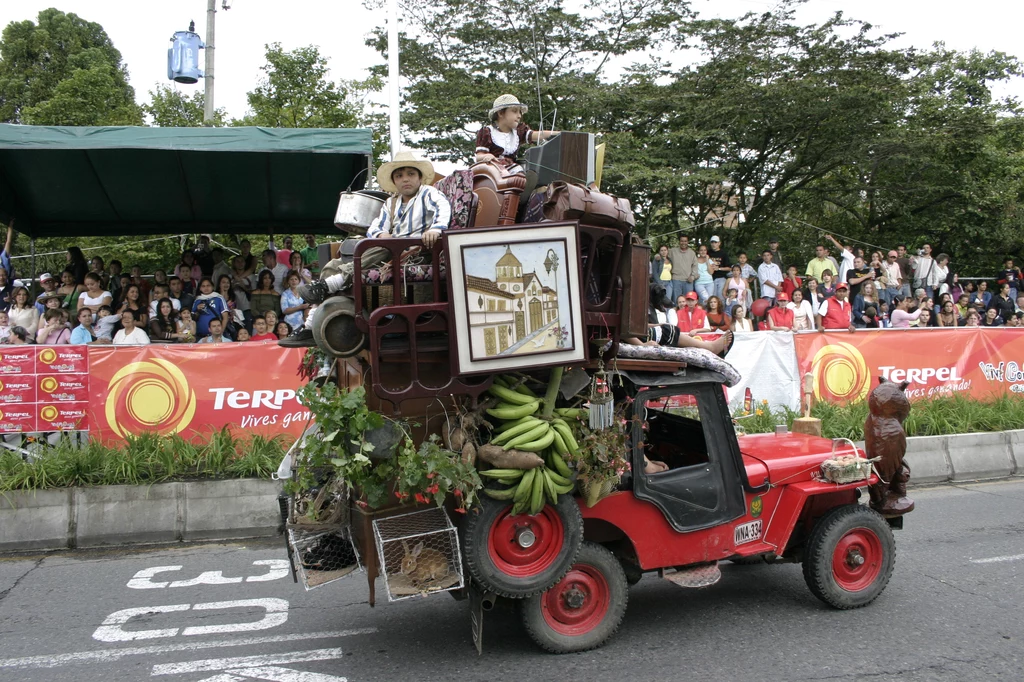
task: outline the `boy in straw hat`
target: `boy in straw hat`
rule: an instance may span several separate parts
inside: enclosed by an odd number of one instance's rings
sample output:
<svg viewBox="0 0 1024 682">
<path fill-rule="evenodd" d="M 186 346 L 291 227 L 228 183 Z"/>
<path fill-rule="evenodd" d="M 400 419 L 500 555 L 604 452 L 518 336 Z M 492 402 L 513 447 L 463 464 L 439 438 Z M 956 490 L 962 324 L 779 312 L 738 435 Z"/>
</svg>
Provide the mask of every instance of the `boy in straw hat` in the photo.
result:
<svg viewBox="0 0 1024 682">
<path fill-rule="evenodd" d="M 476 162 L 481 163 L 496 160 L 505 165 L 513 165 L 517 163 L 516 156 L 520 147 L 531 142 L 535 143 L 555 135 L 558 131 L 548 131 L 540 132 L 531 130 L 527 124 L 522 122 L 522 117 L 528 110 L 527 106 L 519 102 L 516 96 L 509 94 L 504 94 L 495 99 L 489 114 L 491 125 L 484 126 L 476 135 Z"/>
<path fill-rule="evenodd" d="M 378 217 L 367 231 L 367 238 L 374 239 L 421 237 L 425 247 L 432 248 L 451 221 L 451 209 L 447 198 L 431 185 L 434 178 L 434 168 L 429 160 L 418 158 L 412 151 L 402 151 L 397 153 L 392 161 L 384 164 L 377 170 L 377 180 L 382 189 L 395 195 L 384 204 Z M 353 263 L 343 263 L 339 258 L 331 261 L 323 268 L 320 280 L 299 287 L 298 294 L 308 303 L 320 303 L 332 294 L 347 291 L 351 288 L 354 269 Z M 371 248 L 361 256 L 361 267 L 365 269 L 381 264 L 391 257 L 391 252 L 383 248 Z"/>
</svg>

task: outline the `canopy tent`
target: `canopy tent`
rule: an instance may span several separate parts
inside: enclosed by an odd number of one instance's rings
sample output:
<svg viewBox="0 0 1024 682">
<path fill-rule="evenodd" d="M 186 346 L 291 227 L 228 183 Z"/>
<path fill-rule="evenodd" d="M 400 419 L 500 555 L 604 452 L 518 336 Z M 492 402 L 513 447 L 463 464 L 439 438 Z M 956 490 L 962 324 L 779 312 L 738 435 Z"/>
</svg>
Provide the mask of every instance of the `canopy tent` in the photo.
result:
<svg viewBox="0 0 1024 682">
<path fill-rule="evenodd" d="M 186 232 L 231 234 L 265 232 L 271 228 L 278 233 L 334 233 L 333 219 L 339 193 L 352 183 L 355 190 L 364 187 L 371 165 L 372 138 L 370 129 L 273 129 L 249 127 L 207 128 L 115 127 L 49 127 L 0 124 L 0 222 L 15 218 L 17 230 L 31 237 L 61 236 L 154 235 Z"/>
</svg>

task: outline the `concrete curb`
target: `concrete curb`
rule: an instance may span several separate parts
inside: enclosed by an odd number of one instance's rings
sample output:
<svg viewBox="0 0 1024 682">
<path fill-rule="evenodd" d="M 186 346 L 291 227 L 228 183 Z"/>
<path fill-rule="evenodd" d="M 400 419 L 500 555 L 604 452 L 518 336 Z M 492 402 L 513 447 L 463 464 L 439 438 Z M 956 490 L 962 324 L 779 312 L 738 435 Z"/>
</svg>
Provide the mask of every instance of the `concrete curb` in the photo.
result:
<svg viewBox="0 0 1024 682">
<path fill-rule="evenodd" d="M 0 497 L 0 551 L 56 549 L 217 539 L 231 539 L 272 536 L 278 532 L 280 520 L 277 498 L 282 487 L 279 482 L 254 479 L 157 484 L 150 486 L 114 486 L 7 493 Z"/>
<path fill-rule="evenodd" d="M 907 439 L 906 459 L 911 468 L 911 484 L 928 484 L 996 479 L 1022 474 L 1021 465 L 1024 461 L 1024 429 L 992 433 L 976 433 L 941 436 L 911 437 Z M 858 446 L 863 447 L 862 441 Z"/>
</svg>

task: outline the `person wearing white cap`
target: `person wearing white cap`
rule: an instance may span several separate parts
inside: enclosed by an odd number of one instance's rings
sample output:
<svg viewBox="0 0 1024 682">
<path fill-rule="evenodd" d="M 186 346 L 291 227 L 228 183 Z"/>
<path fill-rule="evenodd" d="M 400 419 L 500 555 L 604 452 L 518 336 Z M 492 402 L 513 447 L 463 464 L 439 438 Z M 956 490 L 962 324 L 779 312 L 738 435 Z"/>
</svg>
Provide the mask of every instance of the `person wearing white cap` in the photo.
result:
<svg viewBox="0 0 1024 682">
<path fill-rule="evenodd" d="M 713 262 L 713 267 L 709 267 L 709 272 L 711 272 L 714 282 L 714 295 L 718 296 L 720 300 L 724 300 L 724 286 L 727 279 L 731 273 L 731 261 L 725 251 L 721 249 L 721 241 L 718 235 L 713 235 L 710 240 L 710 247 L 708 253 L 711 260 L 709 264 Z"/>
<path fill-rule="evenodd" d="M 516 95 L 504 94 L 495 99 L 488 115 L 492 123 L 481 128 L 476 137 L 475 161 L 479 163 L 497 160 L 505 165 L 513 165 L 517 163 L 517 152 L 523 144 L 535 143 L 555 135 L 558 131 L 533 131 L 522 120 L 523 115 L 528 111 L 528 107 L 518 101 Z"/>
<path fill-rule="evenodd" d="M 43 273 L 39 278 L 39 283 L 43 291 L 36 298 L 35 306 L 40 315 L 45 314 L 45 306 L 43 303 L 43 299 L 53 294 L 57 288 L 57 280 L 49 273 Z"/>
<path fill-rule="evenodd" d="M 395 195 L 384 204 L 378 217 L 367 230 L 367 237 L 373 239 L 421 237 L 423 245 L 428 248 L 433 246 L 451 221 L 451 208 L 448 199 L 431 185 L 435 174 L 431 161 L 417 157 L 412 151 L 402 151 L 397 153 L 392 161 L 382 164 L 377 173 L 377 180 L 382 189 Z M 348 290 L 351 286 L 354 269 L 353 263 L 345 263 L 340 259 L 334 259 L 323 268 L 320 280 L 298 287 L 298 293 L 306 303 L 320 303 L 332 294 Z M 364 269 L 380 264 L 391 258 L 391 252 L 383 248 L 371 248 L 362 255 L 361 264 Z"/>
</svg>

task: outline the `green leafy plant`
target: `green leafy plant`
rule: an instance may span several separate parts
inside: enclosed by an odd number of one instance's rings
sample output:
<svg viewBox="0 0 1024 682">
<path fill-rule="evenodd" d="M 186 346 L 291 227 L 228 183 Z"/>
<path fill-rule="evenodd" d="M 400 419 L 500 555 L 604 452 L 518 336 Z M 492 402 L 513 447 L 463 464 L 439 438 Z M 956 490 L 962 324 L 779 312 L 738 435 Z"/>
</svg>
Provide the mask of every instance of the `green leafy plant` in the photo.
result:
<svg viewBox="0 0 1024 682">
<path fill-rule="evenodd" d="M 564 458 L 574 467 L 579 488 L 588 504 L 592 506 L 601 497 L 609 493 L 625 472 L 631 469 L 629 443 L 630 424 L 621 412 L 615 416 L 615 427 L 593 431 L 583 420 L 577 420 L 572 424 L 574 432 L 580 433 L 578 440 L 579 448 L 575 451 L 570 451 Z"/>
<path fill-rule="evenodd" d="M 433 502 L 441 506 L 450 494 L 456 499 L 456 512 L 464 513 L 478 500 L 477 491 L 483 486 L 474 466 L 463 461 L 461 457 L 441 447 L 441 438 L 433 433 L 418 450 L 414 449 L 411 439 L 407 437 L 399 448 L 396 498 L 403 500 L 412 498 L 416 501 L 425 504 Z"/>
<path fill-rule="evenodd" d="M 1000 431 L 1024 428 L 1024 398 L 1016 395 L 1007 395 L 988 400 L 978 400 L 967 396 L 954 395 L 913 401 L 904 428 L 908 436 L 927 436 Z M 863 440 L 863 426 L 868 413 L 867 401 L 842 405 L 823 402 L 816 403 L 810 415 L 821 420 L 823 436 L 829 438 L 848 438 L 855 441 Z M 738 427 L 747 433 L 760 433 L 773 432 L 778 424 L 785 423 L 790 429 L 794 419 L 801 415 L 783 406 L 770 407 L 765 403 L 758 404 L 752 414 L 745 414 L 741 411 L 734 414 Z"/>
<path fill-rule="evenodd" d="M 394 498 L 443 505 L 450 494 L 456 498 L 456 508 L 466 510 L 476 499 L 476 490 L 482 486 L 474 468 L 462 462 L 459 455 L 441 448 L 437 437 L 433 436 L 416 449 L 406 425 L 389 420 L 368 408 L 364 386 L 344 391 L 328 382 L 320 388 L 309 383 L 299 391 L 299 399 L 311 412 L 320 430 L 318 436 L 304 440 L 297 476 L 285 486 L 289 493 L 301 493 L 322 485 L 331 473 L 343 479 L 359 495 L 355 503 L 372 508 L 379 508 Z M 368 432 L 382 428 L 386 423 L 397 424 L 403 431 L 394 454 L 376 453 L 374 444 L 367 439 Z"/>
<path fill-rule="evenodd" d="M 83 445 L 64 439 L 55 445 L 40 447 L 27 462 L 19 453 L 7 451 L 0 454 L 0 491 L 29 490 L 106 485 L 147 485 L 168 481 L 206 479 L 269 477 L 283 457 L 289 439 L 285 436 L 267 438 L 257 435 L 241 439 L 222 429 L 212 433 L 206 443 L 196 443 L 180 435 L 160 436 L 153 434 L 130 435 L 122 446 L 110 447 L 92 439 Z"/>
</svg>

